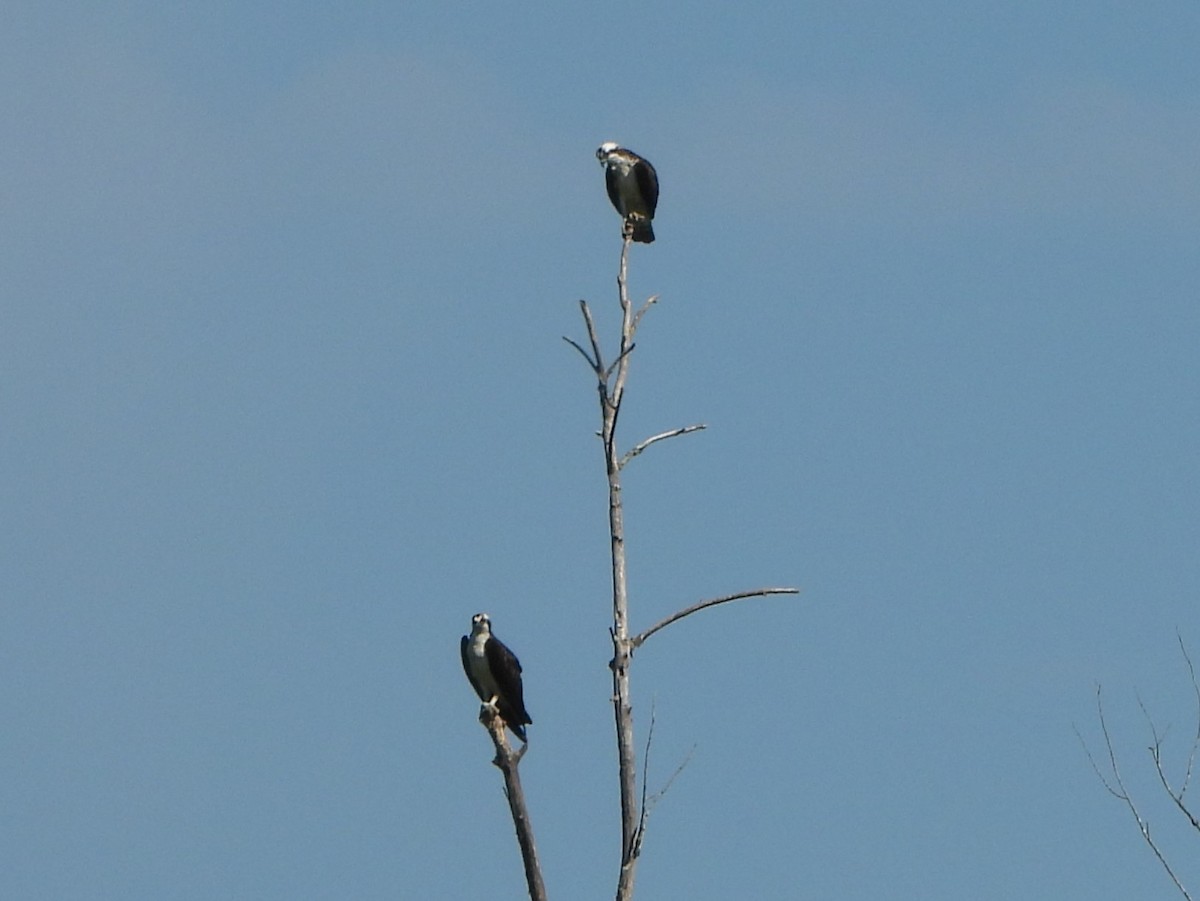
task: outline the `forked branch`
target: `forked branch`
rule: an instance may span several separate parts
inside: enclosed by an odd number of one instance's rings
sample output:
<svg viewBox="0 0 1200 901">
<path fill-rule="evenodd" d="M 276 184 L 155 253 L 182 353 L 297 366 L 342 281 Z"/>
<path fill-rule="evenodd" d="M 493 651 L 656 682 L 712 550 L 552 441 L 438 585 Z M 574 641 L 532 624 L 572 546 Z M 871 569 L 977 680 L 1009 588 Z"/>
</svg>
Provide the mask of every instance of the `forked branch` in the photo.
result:
<svg viewBox="0 0 1200 901">
<path fill-rule="evenodd" d="M 1189 785 L 1200 744 L 1200 688 L 1198 684 L 1194 665 L 1181 636 L 1177 633 L 1177 640 L 1188 669 L 1191 684 L 1196 705 L 1196 729 L 1188 759 L 1185 774 L 1178 795 L 1178 800 L 1181 805 Z M 1188 814 L 1195 826 L 1195 818 Z"/>
<path fill-rule="evenodd" d="M 1180 812 L 1185 816 L 1193 828 L 1200 830 L 1200 822 L 1184 803 L 1184 794 L 1190 774 L 1192 759 L 1195 753 L 1195 742 L 1188 763 L 1188 769 L 1181 788 L 1178 792 L 1173 789 L 1167 777 L 1163 763 L 1162 746 L 1166 736 L 1164 732 L 1161 736 L 1139 695 L 1138 704 L 1146 720 L 1151 733 L 1152 743 L 1148 748 L 1161 786 Z"/>
<path fill-rule="evenodd" d="M 607 379 L 606 370 L 603 363 L 599 341 L 591 311 L 586 301 L 581 299 L 579 303 L 588 334 L 592 351 L 590 355 L 577 341 L 563 335 L 563 340 L 572 346 L 583 356 L 600 380 L 602 388 L 606 385 Z"/>
<path fill-rule="evenodd" d="M 1103 707 L 1101 687 L 1097 684 L 1096 693 L 1097 713 L 1107 754 L 1110 776 L 1106 777 L 1100 768 L 1079 731 L 1075 729 L 1076 734 L 1095 773 L 1106 790 L 1124 804 L 1134 819 L 1140 833 L 1177 889 L 1187 901 L 1192 901 L 1192 897 L 1183 885 L 1151 834 L 1149 822 L 1142 815 L 1132 795 L 1127 788 L 1122 777 L 1108 727 Z"/>
</svg>

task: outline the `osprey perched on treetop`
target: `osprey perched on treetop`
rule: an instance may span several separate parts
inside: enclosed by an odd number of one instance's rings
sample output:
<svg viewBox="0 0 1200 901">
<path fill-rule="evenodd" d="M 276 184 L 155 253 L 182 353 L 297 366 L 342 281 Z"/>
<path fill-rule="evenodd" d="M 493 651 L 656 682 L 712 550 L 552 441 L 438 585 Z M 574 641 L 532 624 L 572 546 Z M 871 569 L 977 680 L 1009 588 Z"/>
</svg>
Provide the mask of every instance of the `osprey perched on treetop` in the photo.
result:
<svg viewBox="0 0 1200 901">
<path fill-rule="evenodd" d="M 485 704 L 494 705 L 503 721 L 523 742 L 527 742 L 524 725 L 533 723 L 524 706 L 521 674 L 522 668 L 516 656 L 497 638 L 492 634 L 490 618 L 485 612 L 473 616 L 470 636 L 462 636 L 460 646 L 464 671 L 479 697 Z"/>
<path fill-rule="evenodd" d="M 654 168 L 647 160 L 630 150 L 620 147 L 615 142 L 604 142 L 596 152 L 596 156 L 605 168 L 607 193 L 613 205 L 632 231 L 632 240 L 649 244 L 655 239 L 651 223 L 655 212 L 659 191 L 657 175 Z"/>
</svg>

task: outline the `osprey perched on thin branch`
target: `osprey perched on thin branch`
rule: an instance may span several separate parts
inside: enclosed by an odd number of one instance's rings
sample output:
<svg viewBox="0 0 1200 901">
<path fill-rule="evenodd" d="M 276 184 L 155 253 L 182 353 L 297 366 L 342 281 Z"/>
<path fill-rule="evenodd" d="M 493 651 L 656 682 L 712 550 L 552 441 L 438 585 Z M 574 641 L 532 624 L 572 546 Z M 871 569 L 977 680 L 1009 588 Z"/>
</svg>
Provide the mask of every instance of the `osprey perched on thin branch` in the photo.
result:
<svg viewBox="0 0 1200 901">
<path fill-rule="evenodd" d="M 607 193 L 613 205 L 632 232 L 632 240 L 648 244 L 655 240 L 651 222 L 655 212 L 659 191 L 657 175 L 653 166 L 647 160 L 630 150 L 620 147 L 615 142 L 604 142 L 595 153 L 605 169 Z"/>
<path fill-rule="evenodd" d="M 462 636 L 460 644 L 463 667 L 468 678 L 483 703 L 494 706 L 505 723 L 523 742 L 527 742 L 524 725 L 533 723 L 524 705 L 520 663 L 511 650 L 492 634 L 490 618 L 486 613 L 478 613 L 473 618 L 470 636 Z"/>
</svg>

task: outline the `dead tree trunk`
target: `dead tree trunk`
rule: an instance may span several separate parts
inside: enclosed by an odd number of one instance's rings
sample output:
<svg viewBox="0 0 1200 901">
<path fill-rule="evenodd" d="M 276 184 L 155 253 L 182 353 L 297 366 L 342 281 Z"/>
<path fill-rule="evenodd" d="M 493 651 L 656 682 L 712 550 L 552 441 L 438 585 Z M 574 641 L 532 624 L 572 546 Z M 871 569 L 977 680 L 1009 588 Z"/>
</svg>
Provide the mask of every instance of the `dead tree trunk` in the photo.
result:
<svg viewBox="0 0 1200 901">
<path fill-rule="evenodd" d="M 652 296 L 635 313 L 627 291 L 628 256 L 633 236 L 627 227 L 623 241 L 618 274 L 618 296 L 622 317 L 618 352 L 611 364 L 605 365 L 592 314 L 586 301 L 580 302 L 591 350 L 568 338 L 564 338 L 584 356 L 596 376 L 601 413 L 601 435 L 608 488 L 608 512 L 611 556 L 613 621 L 610 629 L 613 651 L 610 667 L 612 672 L 614 715 L 618 756 L 621 815 L 621 851 L 616 901 L 632 901 L 637 863 L 642 847 L 647 815 L 644 786 L 641 799 L 637 791 L 637 764 L 634 735 L 630 672 L 633 654 L 652 634 L 693 612 L 733 600 L 782 593 L 797 594 L 794 588 L 762 588 L 701 601 L 684 608 L 641 633 L 630 634 L 621 477 L 624 466 L 658 441 L 704 429 L 702 423 L 676 428 L 646 438 L 622 455 L 617 442 L 617 427 L 627 381 L 636 332 L 643 316 L 659 298 Z"/>
</svg>

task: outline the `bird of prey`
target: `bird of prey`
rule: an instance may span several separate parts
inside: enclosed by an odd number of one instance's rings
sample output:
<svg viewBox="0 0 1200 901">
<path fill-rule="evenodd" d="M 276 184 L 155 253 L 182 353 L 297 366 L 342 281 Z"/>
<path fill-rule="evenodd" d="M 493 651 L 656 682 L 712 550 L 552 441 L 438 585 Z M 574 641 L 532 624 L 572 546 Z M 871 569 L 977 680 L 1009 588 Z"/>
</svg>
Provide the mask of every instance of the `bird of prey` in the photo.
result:
<svg viewBox="0 0 1200 901">
<path fill-rule="evenodd" d="M 528 742 L 524 726 L 533 722 L 524 706 L 521 665 L 511 650 L 492 634 L 490 617 L 485 613 L 478 613 L 473 618 L 470 636 L 462 636 L 460 646 L 464 671 L 479 697 L 486 704 L 494 706 L 505 723 L 523 742 Z"/>
<path fill-rule="evenodd" d="M 605 170 L 607 193 L 612 203 L 632 233 L 632 240 L 649 244 L 655 240 L 651 222 L 654 216 L 659 192 L 657 175 L 653 166 L 641 156 L 612 142 L 604 142 L 595 153 Z"/>
</svg>

